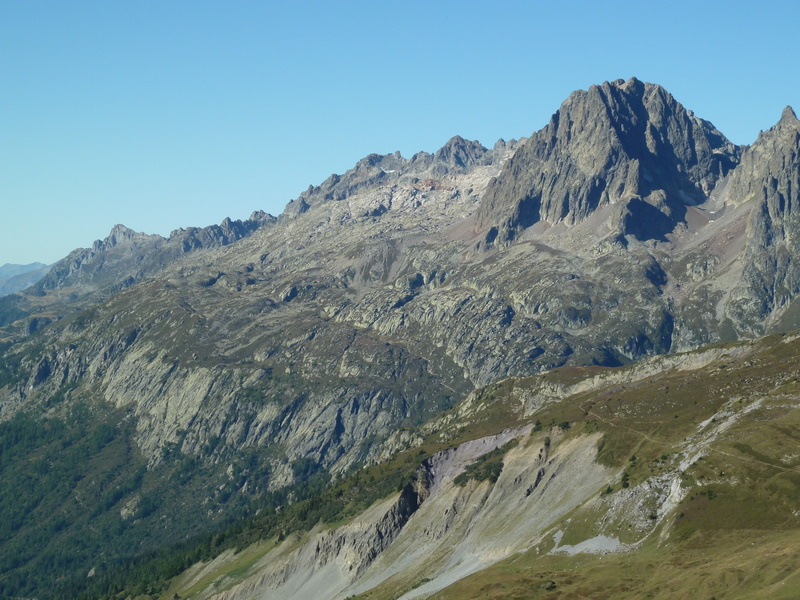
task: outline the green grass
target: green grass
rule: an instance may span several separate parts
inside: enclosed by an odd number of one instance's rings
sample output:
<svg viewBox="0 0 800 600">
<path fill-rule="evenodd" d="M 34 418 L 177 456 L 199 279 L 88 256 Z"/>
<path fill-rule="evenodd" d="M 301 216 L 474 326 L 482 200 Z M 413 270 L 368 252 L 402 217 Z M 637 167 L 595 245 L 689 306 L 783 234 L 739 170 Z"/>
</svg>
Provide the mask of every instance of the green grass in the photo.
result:
<svg viewBox="0 0 800 600">
<path fill-rule="evenodd" d="M 733 532 L 720 532 L 698 536 L 678 545 L 659 547 L 654 544 L 634 553 L 601 556 L 539 556 L 532 552 L 510 558 L 490 568 L 472 575 L 432 596 L 432 600 L 525 599 L 585 598 L 600 600 L 611 598 L 626 600 L 649 598 L 656 600 L 671 600 L 687 598 L 726 600 L 748 600 L 754 598 L 790 599 L 800 597 L 800 538 L 798 530 L 784 531 L 769 535 L 759 531 L 740 530 Z"/>
</svg>

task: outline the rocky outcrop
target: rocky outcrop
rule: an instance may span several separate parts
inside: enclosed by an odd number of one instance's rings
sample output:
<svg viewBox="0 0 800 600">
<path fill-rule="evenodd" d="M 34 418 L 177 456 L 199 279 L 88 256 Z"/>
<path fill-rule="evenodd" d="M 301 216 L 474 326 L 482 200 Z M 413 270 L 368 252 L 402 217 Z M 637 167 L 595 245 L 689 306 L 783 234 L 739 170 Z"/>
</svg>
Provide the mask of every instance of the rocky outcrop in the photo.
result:
<svg viewBox="0 0 800 600">
<path fill-rule="evenodd" d="M 772 314 L 785 308 L 800 294 L 800 269 L 796 259 L 800 252 L 800 142 L 800 122 L 791 108 L 787 107 L 776 125 L 760 135 L 756 142 L 744 152 L 741 163 L 731 176 L 721 200 L 735 205 L 752 204 L 748 226 L 747 242 L 741 279 L 733 293 L 727 312 L 741 335 L 750 336 L 764 333 L 770 323 Z"/>
<path fill-rule="evenodd" d="M 501 140 L 493 150 L 489 150 L 476 141 L 466 140 L 459 136 L 455 136 L 433 154 L 419 152 L 409 159 L 402 157 L 399 152 L 386 155 L 371 154 L 358 162 L 354 168 L 341 175 L 333 174 L 318 186 L 311 186 L 296 199 L 291 201 L 287 206 L 284 215 L 293 216 L 304 213 L 311 207 L 327 201 L 341 201 L 352 196 L 361 190 L 376 186 L 389 186 L 402 183 L 411 184 L 426 180 L 434 180 L 455 175 L 464 175 L 477 166 L 487 166 L 497 162 L 502 162 L 505 153 L 516 144 L 515 140 L 508 142 Z"/>
<path fill-rule="evenodd" d="M 487 188 L 476 222 L 478 229 L 486 232 L 486 244 L 510 242 L 523 230 L 539 222 L 573 224 L 584 221 L 601 206 L 620 204 L 619 234 L 632 235 L 639 239 L 661 239 L 684 219 L 685 206 L 703 203 L 719 179 L 737 163 L 738 150 L 709 123 L 694 116 L 661 87 L 632 78 L 626 82 L 619 80 L 572 93 L 545 128 L 530 137 Z"/>
<path fill-rule="evenodd" d="M 196 250 L 225 246 L 250 235 L 263 226 L 272 224 L 277 220 L 273 216 L 263 211 L 254 211 L 247 220 L 232 220 L 228 217 L 218 225 L 213 225 L 202 228 L 194 227 L 172 231 L 167 240 L 168 244 L 172 243 L 179 244 L 184 253 Z"/>
</svg>

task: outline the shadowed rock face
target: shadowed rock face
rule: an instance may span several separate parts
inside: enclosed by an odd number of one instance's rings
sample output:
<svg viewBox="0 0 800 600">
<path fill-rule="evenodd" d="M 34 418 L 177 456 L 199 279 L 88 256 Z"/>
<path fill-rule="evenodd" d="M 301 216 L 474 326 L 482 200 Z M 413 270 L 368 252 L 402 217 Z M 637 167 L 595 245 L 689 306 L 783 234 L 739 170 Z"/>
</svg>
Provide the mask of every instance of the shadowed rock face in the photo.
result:
<svg viewBox="0 0 800 600">
<path fill-rule="evenodd" d="M 510 242 L 523 230 L 538 222 L 574 224 L 583 221 L 601 206 L 621 203 L 620 233 L 633 235 L 639 239 L 661 239 L 684 219 L 685 206 L 703 203 L 720 177 L 725 175 L 737 162 L 738 150 L 709 123 L 694 116 L 660 86 L 642 82 L 634 78 L 625 82 L 619 80 L 572 93 L 545 128 L 531 136 L 507 164 L 498 178 L 489 184 L 477 217 L 477 228 L 488 231 L 486 242 Z"/>
<path fill-rule="evenodd" d="M 761 334 L 765 331 L 765 321 L 773 311 L 787 306 L 800 292 L 800 271 L 797 258 L 800 247 L 800 207 L 798 195 L 800 188 L 800 122 L 791 108 L 787 107 L 777 125 L 760 135 L 757 141 L 743 153 L 741 164 L 733 174 L 724 199 L 736 204 L 752 203 L 742 278 L 734 292 L 729 311 L 743 335 Z"/>
</svg>

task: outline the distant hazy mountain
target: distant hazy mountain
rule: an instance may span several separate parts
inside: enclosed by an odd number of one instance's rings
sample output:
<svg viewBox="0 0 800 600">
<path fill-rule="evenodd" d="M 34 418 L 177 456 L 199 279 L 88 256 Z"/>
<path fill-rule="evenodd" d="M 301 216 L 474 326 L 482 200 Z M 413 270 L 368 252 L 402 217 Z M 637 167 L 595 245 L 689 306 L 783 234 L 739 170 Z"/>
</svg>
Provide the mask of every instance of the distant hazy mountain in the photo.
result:
<svg viewBox="0 0 800 600">
<path fill-rule="evenodd" d="M 49 270 L 51 266 L 36 262 L 31 264 L 23 265 L 13 264 L 7 263 L 0 268 L 0 296 L 14 293 L 20 291 L 29 287 L 37 282 L 45 276 Z"/>
</svg>

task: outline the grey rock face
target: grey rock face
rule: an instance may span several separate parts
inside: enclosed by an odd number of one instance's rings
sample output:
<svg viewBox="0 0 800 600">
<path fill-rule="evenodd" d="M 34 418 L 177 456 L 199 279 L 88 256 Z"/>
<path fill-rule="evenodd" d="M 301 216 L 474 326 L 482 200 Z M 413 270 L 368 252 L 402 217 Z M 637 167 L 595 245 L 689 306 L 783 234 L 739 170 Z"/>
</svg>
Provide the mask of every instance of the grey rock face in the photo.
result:
<svg viewBox="0 0 800 600">
<path fill-rule="evenodd" d="M 478 142 L 465 140 L 459 136 L 455 136 L 432 155 L 426 152 L 418 152 L 410 159 L 403 158 L 399 152 L 387 155 L 372 154 L 359 161 L 354 168 L 341 175 L 333 174 L 319 186 L 311 186 L 296 199 L 288 203 L 284 215 L 295 216 L 307 211 L 311 206 L 330 201 L 341 201 L 364 189 L 378 185 L 391 185 L 401 183 L 415 183 L 420 180 L 442 178 L 451 175 L 465 174 L 475 166 L 487 166 L 498 160 L 502 160 L 507 149 L 514 146 L 515 141 L 504 142 L 492 152 Z"/>
<path fill-rule="evenodd" d="M 459 136 L 455 136 L 450 140 L 440 149 L 433 155 L 433 162 L 441 163 L 445 168 L 441 174 L 465 172 L 474 166 L 491 164 L 492 158 L 492 154 L 478 142 L 465 140 Z"/>
<path fill-rule="evenodd" d="M 685 206 L 703 203 L 719 178 L 727 173 L 737 162 L 738 152 L 713 126 L 690 113 L 662 88 L 633 78 L 626 82 L 619 80 L 572 93 L 546 127 L 532 136 L 509 161 L 498 178 L 489 184 L 477 217 L 477 228 L 487 230 L 486 243 L 511 241 L 523 230 L 538 222 L 574 224 L 585 220 L 600 207 L 611 204 L 623 204 L 618 233 L 633 235 L 639 239 L 661 239 L 684 218 Z"/>
<path fill-rule="evenodd" d="M 741 280 L 733 293 L 728 312 L 740 333 L 744 336 L 762 334 L 767 328 L 769 317 L 775 310 L 787 307 L 800 293 L 800 266 L 797 258 L 800 252 L 800 203 L 800 123 L 791 107 L 786 107 L 777 125 L 760 135 L 757 141 L 743 153 L 741 164 L 732 175 L 724 199 L 735 204 L 752 203 Z"/>
</svg>

